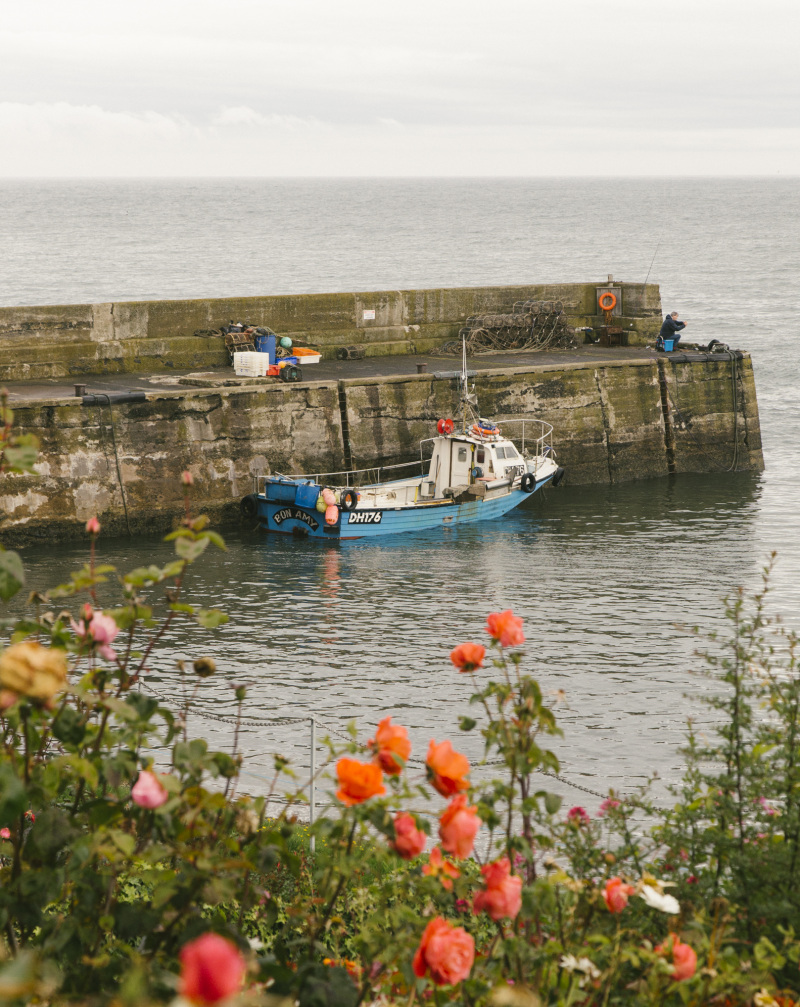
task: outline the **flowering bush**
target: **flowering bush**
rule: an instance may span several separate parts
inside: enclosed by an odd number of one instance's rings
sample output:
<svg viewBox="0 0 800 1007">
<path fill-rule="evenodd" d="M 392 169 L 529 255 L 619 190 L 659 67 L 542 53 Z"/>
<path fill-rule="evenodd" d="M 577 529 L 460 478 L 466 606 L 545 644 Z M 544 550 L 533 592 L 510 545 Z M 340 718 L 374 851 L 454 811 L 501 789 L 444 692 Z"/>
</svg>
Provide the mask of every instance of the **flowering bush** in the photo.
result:
<svg viewBox="0 0 800 1007">
<path fill-rule="evenodd" d="M 192 478 L 183 478 L 187 510 L 172 536 L 177 558 L 164 567 L 142 567 L 121 577 L 124 605 L 104 611 L 99 597 L 113 569 L 95 563 L 99 521 L 89 521 L 90 562 L 39 600 L 35 616 L 18 621 L 0 658 L 0 932 L 0 997 L 6 1002 L 157 1004 L 179 997 L 194 1004 L 258 1002 L 274 1007 L 428 1002 L 479 1005 L 793 1005 L 797 986 L 800 741 L 793 637 L 785 634 L 788 660 L 777 666 L 760 595 L 755 616 L 746 618 L 743 598 L 730 607 L 735 629 L 718 677 L 729 692 L 710 700 L 724 716 L 717 748 L 689 736 L 687 773 L 676 806 L 660 816 L 643 793 L 630 800 L 611 793 L 595 814 L 578 805 L 563 813 L 560 799 L 542 784 L 560 768 L 546 740 L 561 733 L 536 681 L 522 672 L 524 625 L 511 611 L 488 614 L 485 644 L 456 645 L 446 674 L 471 684 L 475 717 L 462 717 L 460 730 L 481 733 L 488 765 L 501 767 L 497 776 L 476 784 L 470 761 L 448 740 L 430 740 L 423 773 L 414 776 L 407 728 L 385 717 L 365 745 L 328 743 L 331 811 L 309 827 L 290 808 L 277 819 L 266 819 L 264 798 L 233 797 L 241 760 L 188 737 L 186 718 L 141 690 L 154 649 L 173 619 L 190 619 L 210 630 L 225 620 L 220 611 L 196 609 L 183 598 L 184 573 L 209 547 L 224 548 L 224 541 L 189 510 Z M 179 664 L 195 691 L 216 668 L 213 659 L 200 654 Z M 153 614 L 155 592 L 165 591 L 166 615 L 159 624 Z M 275 756 L 275 779 L 289 770 L 285 759 Z M 768 705 L 760 718 L 753 708 L 766 697 Z M 76 604 L 74 615 L 49 605 Z"/>
</svg>

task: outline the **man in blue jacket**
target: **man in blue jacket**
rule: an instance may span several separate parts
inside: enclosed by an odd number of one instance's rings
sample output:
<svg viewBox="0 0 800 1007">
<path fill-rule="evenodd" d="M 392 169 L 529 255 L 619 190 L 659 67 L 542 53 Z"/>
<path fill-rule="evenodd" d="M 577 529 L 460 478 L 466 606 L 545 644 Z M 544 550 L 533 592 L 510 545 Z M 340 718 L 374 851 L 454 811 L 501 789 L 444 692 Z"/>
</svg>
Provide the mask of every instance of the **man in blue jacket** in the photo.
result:
<svg viewBox="0 0 800 1007">
<path fill-rule="evenodd" d="M 659 334 L 660 340 L 673 340 L 676 348 L 681 337 L 679 332 L 686 327 L 686 323 L 678 320 L 678 312 L 673 312 L 670 314 L 666 315 Z"/>
</svg>

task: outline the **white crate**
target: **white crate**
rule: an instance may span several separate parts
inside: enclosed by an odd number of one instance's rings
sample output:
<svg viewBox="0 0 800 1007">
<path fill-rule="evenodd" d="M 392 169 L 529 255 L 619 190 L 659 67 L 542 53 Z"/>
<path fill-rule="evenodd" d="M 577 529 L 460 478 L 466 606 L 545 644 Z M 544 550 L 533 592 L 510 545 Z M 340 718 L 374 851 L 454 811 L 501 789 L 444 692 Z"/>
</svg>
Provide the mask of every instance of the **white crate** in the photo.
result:
<svg viewBox="0 0 800 1007">
<path fill-rule="evenodd" d="M 244 351 L 233 353 L 233 364 L 235 372 L 237 376 L 266 376 L 269 363 L 269 354 L 250 351 Z"/>
</svg>

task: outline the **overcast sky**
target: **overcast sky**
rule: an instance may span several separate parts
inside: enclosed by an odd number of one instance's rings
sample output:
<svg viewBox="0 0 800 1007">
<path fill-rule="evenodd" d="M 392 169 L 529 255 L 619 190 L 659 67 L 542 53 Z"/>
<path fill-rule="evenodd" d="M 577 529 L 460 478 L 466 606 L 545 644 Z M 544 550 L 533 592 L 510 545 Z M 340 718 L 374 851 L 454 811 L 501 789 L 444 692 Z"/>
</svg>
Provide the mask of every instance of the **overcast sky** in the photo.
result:
<svg viewBox="0 0 800 1007">
<path fill-rule="evenodd" d="M 4 5 L 0 36 L 0 176 L 211 176 L 478 175 L 800 174 L 800 2 L 793 0 L 397 0 L 28 0 Z"/>
</svg>

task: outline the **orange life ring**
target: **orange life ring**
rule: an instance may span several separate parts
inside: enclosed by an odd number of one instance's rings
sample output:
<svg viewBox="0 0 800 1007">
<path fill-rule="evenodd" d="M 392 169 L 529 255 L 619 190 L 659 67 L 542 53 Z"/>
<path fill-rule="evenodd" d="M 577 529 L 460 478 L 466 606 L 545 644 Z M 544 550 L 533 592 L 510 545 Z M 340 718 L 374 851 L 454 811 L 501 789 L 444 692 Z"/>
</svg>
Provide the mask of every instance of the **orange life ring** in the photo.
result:
<svg viewBox="0 0 800 1007">
<path fill-rule="evenodd" d="M 617 302 L 616 295 L 610 292 L 606 292 L 599 296 L 599 306 L 604 311 L 611 311 L 616 306 Z M 604 303 L 608 297 L 610 300 L 610 304 Z"/>
</svg>

